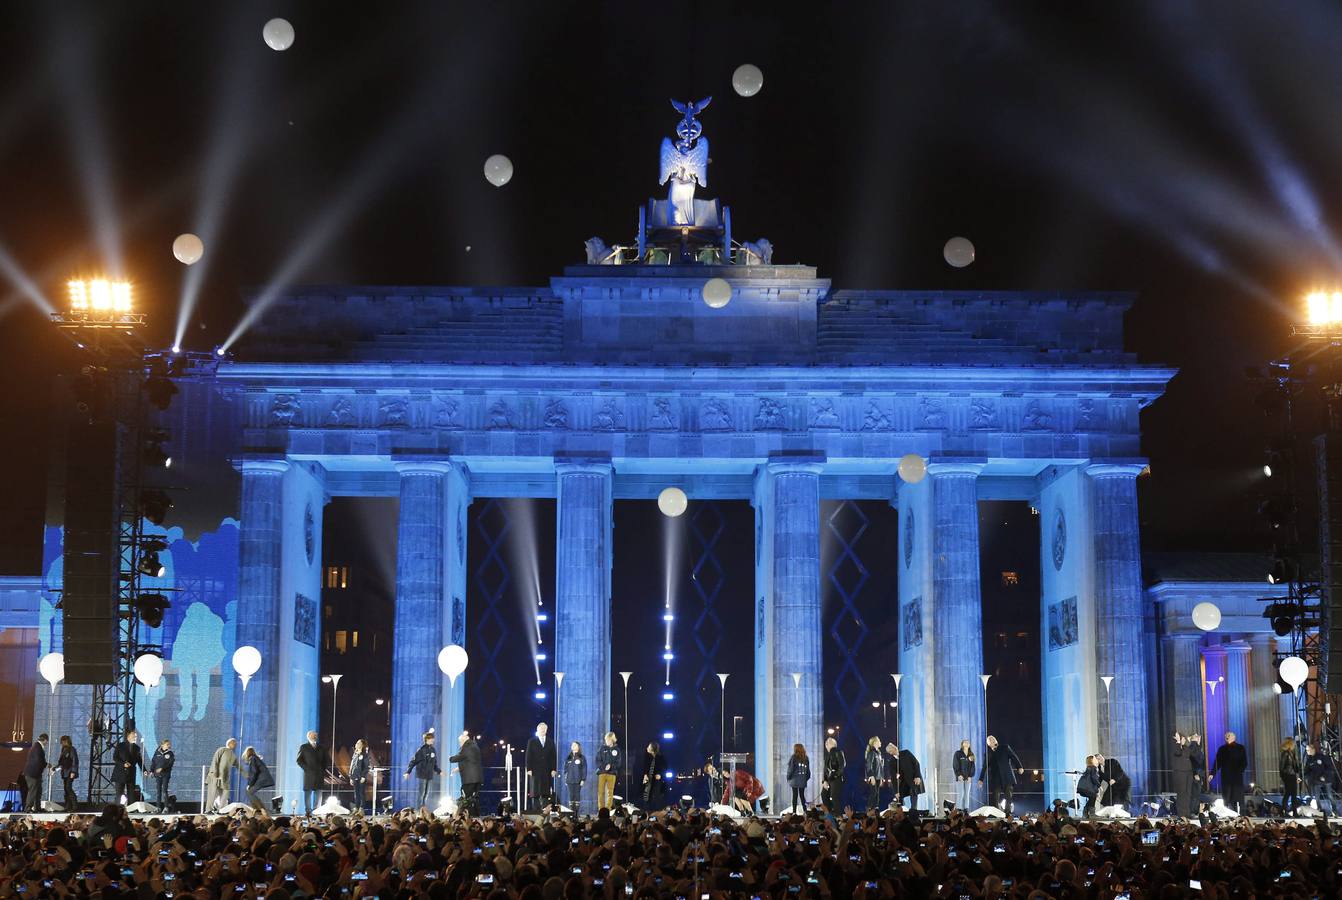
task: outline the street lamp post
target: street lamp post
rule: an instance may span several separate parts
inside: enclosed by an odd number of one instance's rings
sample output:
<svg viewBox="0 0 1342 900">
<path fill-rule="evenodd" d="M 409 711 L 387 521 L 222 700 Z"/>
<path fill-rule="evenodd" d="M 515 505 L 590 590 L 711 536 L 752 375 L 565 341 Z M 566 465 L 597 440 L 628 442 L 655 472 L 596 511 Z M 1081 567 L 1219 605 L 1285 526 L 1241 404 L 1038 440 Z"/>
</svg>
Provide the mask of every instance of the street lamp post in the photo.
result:
<svg viewBox="0 0 1342 900">
<path fill-rule="evenodd" d="M 725 686 L 730 673 L 717 673 L 720 683 L 720 742 L 718 762 L 720 767 L 722 764 L 722 757 L 724 752 L 725 738 Z"/>
<path fill-rule="evenodd" d="M 623 799 L 624 803 L 629 804 L 629 770 L 631 763 L 630 749 L 628 741 L 628 731 L 629 727 L 628 716 L 628 688 L 632 672 L 623 671 L 619 673 L 623 681 L 624 707 L 624 751 L 625 755 L 624 766 L 624 790 Z"/>
</svg>

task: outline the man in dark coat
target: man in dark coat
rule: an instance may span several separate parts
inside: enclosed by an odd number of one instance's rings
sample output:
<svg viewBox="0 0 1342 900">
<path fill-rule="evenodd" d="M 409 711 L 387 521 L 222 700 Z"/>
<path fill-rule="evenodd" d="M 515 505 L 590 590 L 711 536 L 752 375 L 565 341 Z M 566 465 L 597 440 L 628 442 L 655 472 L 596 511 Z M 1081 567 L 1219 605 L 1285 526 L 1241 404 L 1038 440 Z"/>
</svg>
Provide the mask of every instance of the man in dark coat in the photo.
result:
<svg viewBox="0 0 1342 900">
<path fill-rule="evenodd" d="M 412 771 L 416 774 L 418 788 L 415 809 L 426 808 L 429 788 L 433 778 L 442 772 L 437 760 L 434 734 L 431 730 L 423 735 L 423 742 L 410 761 L 403 778 L 408 778 Z"/>
<path fill-rule="evenodd" d="M 47 761 L 46 748 L 50 736 L 43 732 L 31 746 L 23 771 L 26 788 L 24 810 L 30 812 L 41 812 L 42 783 L 49 765 Z"/>
<path fill-rule="evenodd" d="M 539 811 L 553 802 L 553 781 L 557 774 L 557 752 L 553 741 L 548 738 L 548 725 L 543 722 L 538 725 L 534 734 L 528 741 L 525 752 L 525 767 L 530 777 L 533 809 Z"/>
<path fill-rule="evenodd" d="M 1087 799 L 1081 814 L 1089 818 L 1094 812 L 1097 801 L 1101 799 L 1102 791 L 1107 787 L 1104 783 L 1095 760 L 1095 756 L 1087 756 L 1085 762 L 1085 769 L 1077 782 L 1076 791 L 1079 796 Z"/>
<path fill-rule="evenodd" d="M 1211 775 L 1220 774 L 1220 786 L 1221 794 L 1226 806 L 1239 812 L 1243 803 L 1244 795 L 1244 773 L 1248 766 L 1247 753 L 1243 745 L 1237 742 L 1236 735 L 1228 731 L 1225 735 L 1225 743 L 1217 750 L 1211 770 Z"/>
<path fill-rule="evenodd" d="M 1305 783 L 1305 790 L 1314 798 L 1316 807 L 1323 813 L 1327 807 L 1325 814 L 1330 817 L 1336 815 L 1337 804 L 1333 786 L 1335 768 L 1331 757 L 1325 753 L 1319 753 L 1316 745 L 1312 743 L 1306 745 L 1306 755 L 1304 763 L 1303 776 Z"/>
<path fill-rule="evenodd" d="M 830 737 L 825 741 L 822 774 L 821 802 L 831 814 L 837 813 L 843 796 L 844 783 L 846 775 L 846 757 L 834 738 Z"/>
<path fill-rule="evenodd" d="M 480 748 L 469 731 L 463 731 L 459 736 L 459 752 L 449 758 L 450 762 L 457 764 L 461 785 L 461 808 L 469 815 L 479 816 L 479 803 L 478 794 L 483 782 L 483 772 Z"/>
<path fill-rule="evenodd" d="M 1105 795 L 1104 806 L 1119 805 L 1126 807 L 1131 804 L 1131 784 L 1130 780 L 1117 760 L 1112 758 L 1107 758 L 1100 754 L 1096 754 L 1095 759 L 1102 781 L 1109 785 Z"/>
<path fill-rule="evenodd" d="M 1002 807 L 1009 815 L 1012 811 L 1014 790 L 1017 775 L 1023 774 L 1023 765 L 1009 745 L 1000 745 L 995 736 L 989 735 L 986 740 L 987 747 L 978 783 L 985 784 L 987 801 Z"/>
<path fill-rule="evenodd" d="M 886 749 L 890 759 L 890 770 L 895 795 L 891 806 L 902 806 L 904 798 L 908 798 L 910 811 L 916 814 L 918 810 L 918 797 L 925 791 L 919 762 L 909 749 L 900 749 L 890 742 Z"/>
<path fill-rule="evenodd" d="M 114 765 L 112 777 L 115 794 L 119 797 L 125 797 L 125 802 L 134 802 L 137 791 L 136 782 L 136 771 L 144 768 L 144 761 L 136 730 L 130 730 L 114 749 L 113 760 Z"/>
<path fill-rule="evenodd" d="M 311 815 L 313 810 L 320 805 L 320 792 L 324 784 L 326 773 L 330 765 L 330 755 L 326 748 L 318 745 L 318 735 L 316 731 L 308 731 L 307 740 L 299 749 L 296 761 L 303 774 L 303 800 L 307 816 Z"/>
<path fill-rule="evenodd" d="M 268 793 L 263 796 L 262 791 L 268 792 L 274 788 L 275 783 L 272 774 L 262 758 L 253 748 L 249 747 L 244 750 L 243 759 L 247 777 L 245 788 L 248 797 L 254 810 L 260 813 L 266 812 L 266 803 L 270 798 Z"/>
</svg>

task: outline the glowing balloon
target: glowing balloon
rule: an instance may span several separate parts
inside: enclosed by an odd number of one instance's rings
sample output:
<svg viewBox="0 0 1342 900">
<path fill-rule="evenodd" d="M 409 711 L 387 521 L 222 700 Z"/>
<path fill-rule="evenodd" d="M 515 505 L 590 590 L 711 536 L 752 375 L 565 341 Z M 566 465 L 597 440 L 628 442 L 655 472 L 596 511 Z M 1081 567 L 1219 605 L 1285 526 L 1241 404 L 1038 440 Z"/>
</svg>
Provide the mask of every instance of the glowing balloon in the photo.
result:
<svg viewBox="0 0 1342 900">
<path fill-rule="evenodd" d="M 263 38 L 268 47 L 276 51 L 285 51 L 294 43 L 295 35 L 293 26 L 286 19 L 277 17 L 267 21 L 263 27 Z"/>
<path fill-rule="evenodd" d="M 53 692 L 59 682 L 63 680 L 65 667 L 63 653 L 53 652 L 42 657 L 38 665 L 39 672 L 44 679 L 48 681 Z"/>
<path fill-rule="evenodd" d="M 1304 660 L 1297 656 L 1291 656 L 1282 660 L 1279 667 L 1279 673 L 1283 681 L 1290 685 L 1296 691 L 1308 678 L 1309 666 Z"/>
<path fill-rule="evenodd" d="M 152 653 L 145 653 L 136 658 L 133 668 L 135 678 L 147 688 L 152 688 L 158 685 L 161 680 L 163 671 L 163 661 L 161 657 Z"/>
<path fill-rule="evenodd" d="M 683 490 L 677 487 L 667 487 L 659 493 L 657 502 L 660 512 L 669 517 L 678 517 L 687 510 L 687 497 Z"/>
<path fill-rule="evenodd" d="M 715 309 L 724 307 L 730 302 L 732 295 L 731 285 L 724 278 L 712 278 L 705 283 L 702 292 L 703 299 L 706 305 Z"/>
<path fill-rule="evenodd" d="M 943 255 L 946 262 L 953 267 L 962 268 L 971 264 L 975 258 L 975 248 L 971 241 L 966 238 L 957 236 L 948 240 L 943 249 Z"/>
<path fill-rule="evenodd" d="M 926 462 L 920 455 L 911 453 L 904 456 L 900 459 L 897 470 L 900 478 L 905 482 L 911 484 L 916 484 L 923 480 L 928 472 Z"/>
<path fill-rule="evenodd" d="M 190 233 L 184 233 L 176 237 L 172 245 L 172 253 L 178 261 L 188 266 L 193 264 L 201 258 L 204 250 L 203 243 L 197 235 Z"/>
<path fill-rule="evenodd" d="M 500 154 L 490 156 L 485 162 L 483 171 L 486 179 L 496 187 L 501 187 L 508 183 L 513 176 L 514 170 L 513 164 L 507 156 Z"/>
<path fill-rule="evenodd" d="M 743 64 L 735 69 L 732 76 L 732 85 L 737 94 L 743 97 L 752 97 L 761 90 L 763 83 L 763 75 L 761 70 L 753 64 Z"/>
<path fill-rule="evenodd" d="M 454 685 L 456 680 L 466 669 L 469 659 L 467 652 L 463 647 L 454 644 L 443 647 L 438 656 L 438 665 L 441 671 L 449 677 L 450 683 Z"/>
<path fill-rule="evenodd" d="M 236 648 L 232 658 L 232 666 L 241 679 L 245 690 L 250 679 L 259 669 L 261 665 L 261 655 L 258 649 L 253 646 L 248 645 Z"/>
<path fill-rule="evenodd" d="M 1222 614 L 1217 606 L 1210 602 L 1200 602 L 1192 609 L 1191 616 L 1194 623 L 1198 628 L 1204 631 L 1212 631 L 1219 627 L 1222 618 Z"/>
</svg>

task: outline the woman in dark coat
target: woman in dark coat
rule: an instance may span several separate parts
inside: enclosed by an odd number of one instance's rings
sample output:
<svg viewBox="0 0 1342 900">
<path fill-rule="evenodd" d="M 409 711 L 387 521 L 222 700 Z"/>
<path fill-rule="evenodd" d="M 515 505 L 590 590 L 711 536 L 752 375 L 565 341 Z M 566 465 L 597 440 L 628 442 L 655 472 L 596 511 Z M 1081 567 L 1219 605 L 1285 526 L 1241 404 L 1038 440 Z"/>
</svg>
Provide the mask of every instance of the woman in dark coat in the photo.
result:
<svg viewBox="0 0 1342 900">
<path fill-rule="evenodd" d="M 1201 792 L 1199 785 L 1194 776 L 1194 757 L 1200 748 L 1190 742 L 1188 737 L 1177 731 L 1172 735 L 1175 744 L 1171 757 L 1171 767 L 1173 778 L 1173 786 L 1177 795 L 1177 810 L 1179 815 L 1187 817 L 1195 815 L 1198 807 L 1198 797 Z"/>
<path fill-rule="evenodd" d="M 1078 794 L 1087 800 L 1083 810 L 1083 815 L 1088 816 L 1092 815 L 1104 785 L 1099 769 L 1093 756 L 1087 756 L 1085 762 L 1085 769 L 1078 782 L 1076 789 Z"/>
<path fill-rule="evenodd" d="M 953 773 L 955 777 L 956 797 L 956 806 L 963 811 L 969 811 L 971 803 L 970 797 L 972 786 L 972 780 L 976 770 L 976 762 L 970 742 L 966 740 L 962 740 L 959 748 L 953 756 Z"/>
<path fill-rule="evenodd" d="M 243 752 L 242 763 L 247 775 L 246 791 L 254 809 L 262 813 L 266 812 L 265 803 L 260 795 L 262 791 L 267 791 L 274 788 L 275 783 L 273 777 L 264 761 L 252 746 L 248 746 Z"/>
<path fill-rule="evenodd" d="M 587 762 L 579 741 L 572 741 L 569 753 L 565 759 L 564 768 L 564 778 L 568 791 L 569 805 L 575 814 L 580 811 L 582 789 L 587 777 Z"/>
<path fill-rule="evenodd" d="M 665 775 L 666 763 L 657 742 L 649 742 L 645 752 L 643 786 L 644 805 L 646 809 L 653 810 L 661 809 L 665 803 L 666 788 Z"/>
<path fill-rule="evenodd" d="M 801 813 L 805 811 L 806 804 L 805 791 L 810 779 L 810 772 L 809 761 L 804 746 L 800 743 L 795 743 L 792 755 L 789 759 L 787 769 L 787 781 L 791 789 L 791 807 L 794 812 Z"/>
<path fill-rule="evenodd" d="M 879 737 L 871 737 L 868 742 L 864 757 L 864 780 L 867 786 L 867 812 L 877 812 L 880 808 L 880 786 L 885 776 L 883 755 L 881 749 L 881 742 Z"/>
<path fill-rule="evenodd" d="M 1287 737 L 1280 746 L 1279 773 L 1282 784 L 1282 807 L 1284 816 L 1292 816 L 1300 804 L 1299 791 L 1299 780 L 1301 768 L 1295 742 L 1292 737 Z"/>
<path fill-rule="evenodd" d="M 359 738 L 355 744 L 349 767 L 349 777 L 353 792 L 353 807 L 360 810 L 365 810 L 365 799 L 367 795 L 367 786 L 371 773 L 373 762 L 364 740 Z"/>
<path fill-rule="evenodd" d="M 73 785 L 78 775 L 79 757 L 77 752 L 72 743 L 70 736 L 64 734 L 60 739 L 60 750 L 57 764 L 64 793 L 64 808 L 67 813 L 72 813 L 76 811 L 78 802 Z"/>
</svg>

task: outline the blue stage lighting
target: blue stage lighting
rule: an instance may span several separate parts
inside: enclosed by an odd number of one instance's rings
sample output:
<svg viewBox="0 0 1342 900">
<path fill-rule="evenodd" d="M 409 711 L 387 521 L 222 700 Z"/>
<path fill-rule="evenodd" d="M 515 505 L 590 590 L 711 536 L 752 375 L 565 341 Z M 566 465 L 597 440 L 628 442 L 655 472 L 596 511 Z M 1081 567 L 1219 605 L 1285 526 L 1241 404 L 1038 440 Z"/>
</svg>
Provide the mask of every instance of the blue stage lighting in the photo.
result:
<svg viewBox="0 0 1342 900">
<path fill-rule="evenodd" d="M 667 652 L 663 654 L 663 659 L 667 661 L 671 661 L 674 657 L 673 653 Z"/>
<path fill-rule="evenodd" d="M 669 731 L 664 731 L 662 735 L 663 740 L 674 740 L 674 733 Z"/>
<path fill-rule="evenodd" d="M 548 622 L 548 614 L 544 613 L 537 613 L 537 622 Z"/>
<path fill-rule="evenodd" d="M 538 652 L 535 657 L 537 661 L 546 661 L 547 657 L 547 654 L 543 652 Z"/>
<path fill-rule="evenodd" d="M 670 622 L 674 620 L 674 616 L 672 614 L 668 613 L 663 615 L 663 621 Z"/>
<path fill-rule="evenodd" d="M 670 701 L 674 700 L 674 693 L 667 691 L 662 694 L 662 699 L 665 701 Z"/>
<path fill-rule="evenodd" d="M 543 691 L 536 691 L 534 694 L 534 699 L 542 701 L 546 699 L 546 693 Z"/>
</svg>

